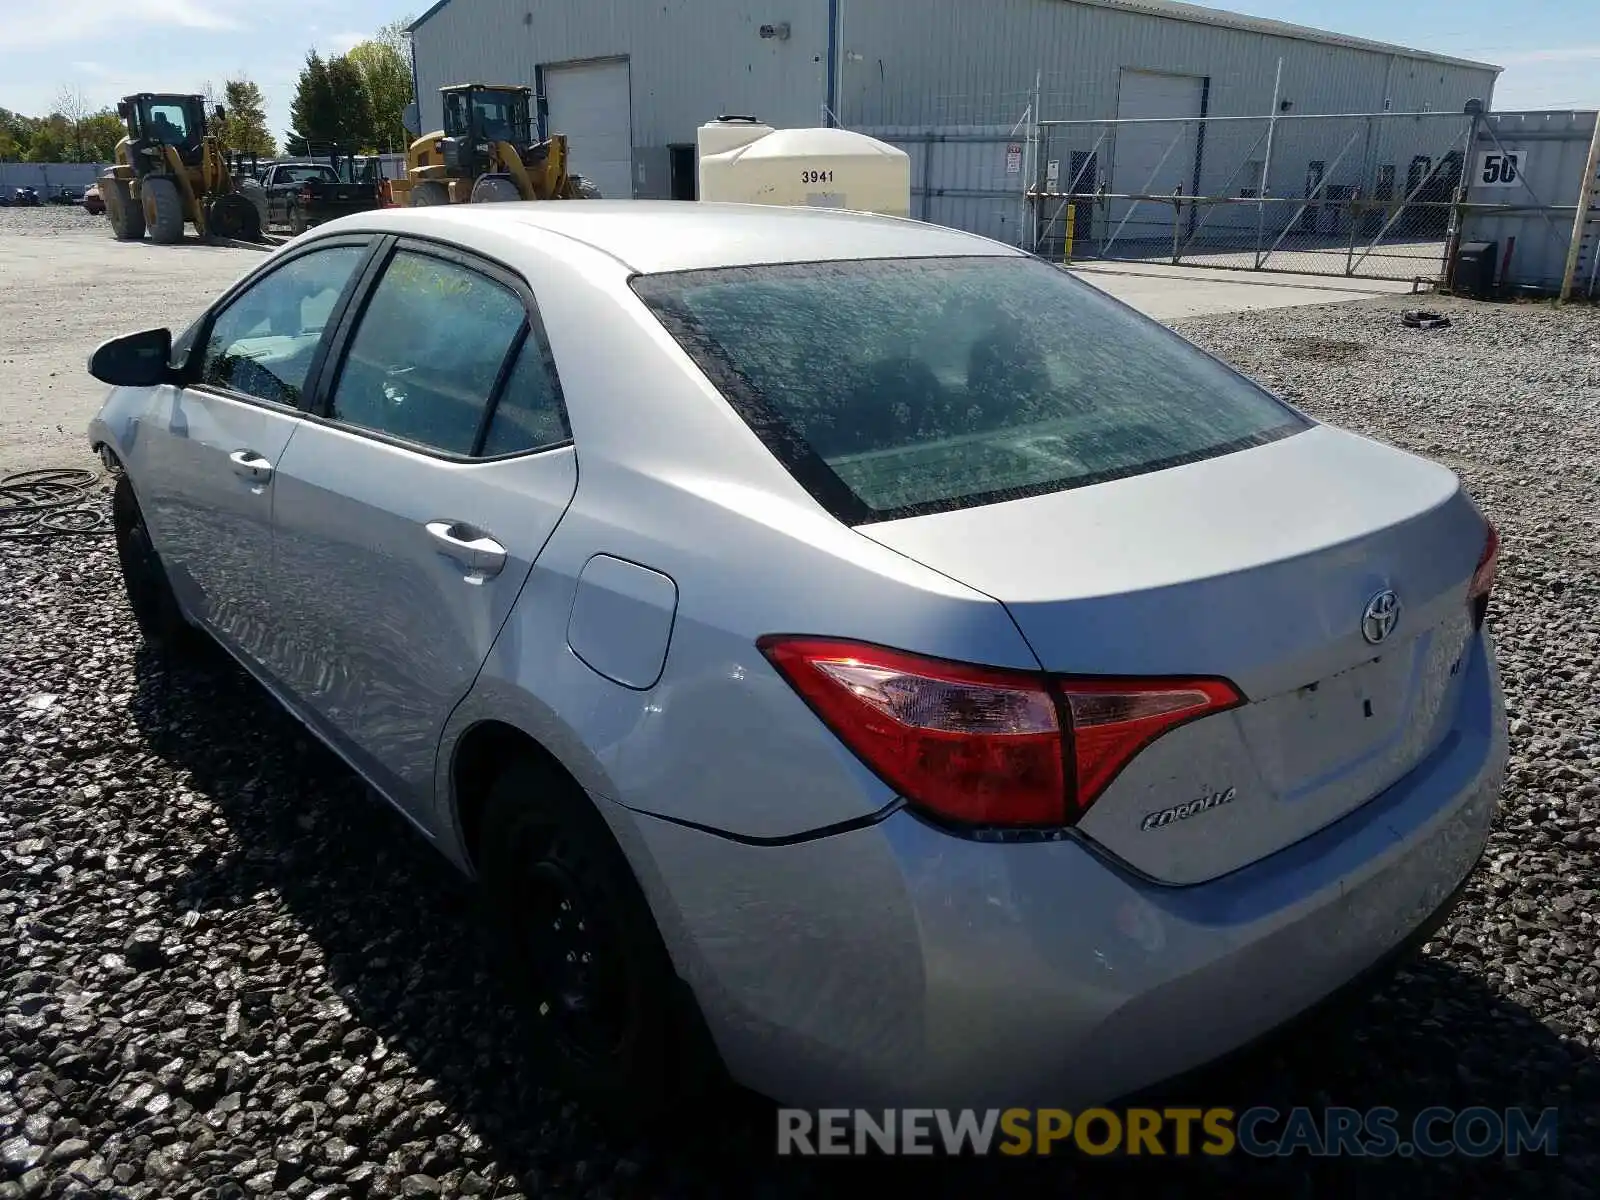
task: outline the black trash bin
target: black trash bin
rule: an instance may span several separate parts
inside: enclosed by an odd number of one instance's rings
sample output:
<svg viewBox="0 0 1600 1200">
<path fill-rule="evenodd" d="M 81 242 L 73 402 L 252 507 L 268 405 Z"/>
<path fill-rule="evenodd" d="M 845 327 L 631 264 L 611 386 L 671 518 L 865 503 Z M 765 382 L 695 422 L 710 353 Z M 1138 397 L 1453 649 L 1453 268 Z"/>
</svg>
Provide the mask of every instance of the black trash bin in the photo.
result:
<svg viewBox="0 0 1600 1200">
<path fill-rule="evenodd" d="M 1463 242 L 1457 250 L 1452 279 L 1452 291 L 1480 300 L 1490 299 L 1494 294 L 1498 242 Z"/>
</svg>

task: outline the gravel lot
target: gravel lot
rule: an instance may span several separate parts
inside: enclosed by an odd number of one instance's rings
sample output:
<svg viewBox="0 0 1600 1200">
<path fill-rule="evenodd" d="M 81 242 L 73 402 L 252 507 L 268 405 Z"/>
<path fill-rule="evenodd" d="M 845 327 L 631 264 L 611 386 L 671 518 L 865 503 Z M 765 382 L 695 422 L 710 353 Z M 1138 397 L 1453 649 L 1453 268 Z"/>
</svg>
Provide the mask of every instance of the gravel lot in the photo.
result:
<svg viewBox="0 0 1600 1200">
<path fill-rule="evenodd" d="M 415 835 L 226 662 L 170 673 L 139 648 L 106 537 L 0 544 L 0 1200 L 90 1193 L 143 1198 L 472 1196 L 805 1196 L 912 1185 L 928 1196 L 969 1196 L 975 1189 L 1155 1195 L 1345 1195 L 1353 1178 L 1384 1195 L 1586 1197 L 1600 1177 L 1600 917 L 1600 703 L 1596 555 L 1600 548 L 1600 318 L 1593 311 L 1436 304 L 1456 317 L 1452 329 L 1419 333 L 1400 328 L 1397 300 L 1195 320 L 1180 328 L 1319 416 L 1444 460 L 1464 475 L 1506 538 L 1494 619 L 1513 720 L 1511 781 L 1488 854 L 1450 925 L 1380 994 L 1201 1081 L 1185 1099 L 1201 1104 L 1391 1105 L 1407 1115 L 1430 1105 L 1562 1107 L 1559 1159 L 1339 1162 L 895 1163 L 773 1161 L 771 1110 L 742 1098 L 688 1117 L 682 1129 L 641 1141 L 611 1136 L 517 1065 L 518 1018 L 500 1002 L 467 893 Z M 230 278 L 250 265 L 245 252 L 193 248 L 172 257 L 228 255 Z M 41 309 L 70 310 L 69 296 L 32 298 Z M 53 211 L 38 233 L 78 217 Z"/>
</svg>

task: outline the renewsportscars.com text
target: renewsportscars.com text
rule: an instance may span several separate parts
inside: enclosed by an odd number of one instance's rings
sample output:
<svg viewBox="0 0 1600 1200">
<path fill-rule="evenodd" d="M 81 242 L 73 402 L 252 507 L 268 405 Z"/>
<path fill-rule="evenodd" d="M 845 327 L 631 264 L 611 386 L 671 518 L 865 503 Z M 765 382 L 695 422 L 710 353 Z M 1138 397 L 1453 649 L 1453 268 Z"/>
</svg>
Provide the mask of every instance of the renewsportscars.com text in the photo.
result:
<svg viewBox="0 0 1600 1200">
<path fill-rule="evenodd" d="M 1406 1119 L 1394 1108 L 1293 1108 L 1286 1112 L 1264 1106 L 1245 1109 L 1215 1108 L 1043 1109 L 778 1110 L 778 1154 L 783 1155 L 1044 1155 L 1067 1153 L 1095 1156 L 1220 1156 L 1242 1154 L 1258 1157 L 1425 1157 L 1557 1154 L 1558 1110 L 1429 1107 Z"/>
</svg>

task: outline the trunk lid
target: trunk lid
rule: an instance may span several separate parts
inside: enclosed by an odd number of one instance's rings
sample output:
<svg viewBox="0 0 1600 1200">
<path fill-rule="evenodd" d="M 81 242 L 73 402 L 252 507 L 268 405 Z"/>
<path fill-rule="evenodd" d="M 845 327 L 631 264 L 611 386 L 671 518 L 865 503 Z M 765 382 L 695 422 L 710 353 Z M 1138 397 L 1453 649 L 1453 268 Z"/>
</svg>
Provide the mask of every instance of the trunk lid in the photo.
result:
<svg viewBox="0 0 1600 1200">
<path fill-rule="evenodd" d="M 982 507 L 861 526 L 858 532 L 992 596 L 1006 606 L 1047 672 L 1113 676 L 1219 676 L 1240 687 L 1248 703 L 1177 728 L 1151 743 L 1128 764 L 1079 822 L 1079 830 L 1140 871 L 1171 884 L 1196 883 L 1225 874 L 1309 835 L 1364 803 L 1409 772 L 1440 743 L 1453 719 L 1461 661 L 1473 633 L 1465 594 L 1484 543 L 1484 520 L 1447 468 L 1343 431 L 1320 426 L 1270 444 L 1146 475 Z M 1362 632 L 1367 604 L 1387 590 L 1399 598 L 1399 615 L 1389 635 L 1374 644 Z M 1183 817 L 1160 815 L 1208 798 Z"/>
</svg>

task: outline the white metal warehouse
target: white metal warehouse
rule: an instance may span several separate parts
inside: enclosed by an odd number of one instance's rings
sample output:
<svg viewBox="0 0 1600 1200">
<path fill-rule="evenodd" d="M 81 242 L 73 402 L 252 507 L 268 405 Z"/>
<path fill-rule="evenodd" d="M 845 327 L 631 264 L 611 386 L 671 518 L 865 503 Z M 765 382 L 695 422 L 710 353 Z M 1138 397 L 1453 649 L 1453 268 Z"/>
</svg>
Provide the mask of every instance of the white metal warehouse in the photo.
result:
<svg viewBox="0 0 1600 1200">
<path fill-rule="evenodd" d="M 1009 184 L 1007 132 L 1026 120 L 1257 116 L 1269 113 L 1459 113 L 1470 98 L 1491 104 L 1498 67 L 1165 0 L 631 0 L 440 0 L 411 25 L 422 128 L 439 127 L 441 85 L 474 81 L 528 84 L 538 91 L 543 128 L 568 135 L 576 167 L 608 196 L 693 197 L 695 129 L 720 114 L 746 114 L 780 127 L 836 122 L 910 144 L 967 131 L 982 162 L 946 163 L 951 180 L 929 181 L 918 215 L 1003 236 L 1015 209 L 991 203 Z M 1124 136 L 1116 154 L 1123 165 L 1148 158 Z M 1199 184 L 1201 147 L 1186 146 Z"/>
</svg>

